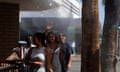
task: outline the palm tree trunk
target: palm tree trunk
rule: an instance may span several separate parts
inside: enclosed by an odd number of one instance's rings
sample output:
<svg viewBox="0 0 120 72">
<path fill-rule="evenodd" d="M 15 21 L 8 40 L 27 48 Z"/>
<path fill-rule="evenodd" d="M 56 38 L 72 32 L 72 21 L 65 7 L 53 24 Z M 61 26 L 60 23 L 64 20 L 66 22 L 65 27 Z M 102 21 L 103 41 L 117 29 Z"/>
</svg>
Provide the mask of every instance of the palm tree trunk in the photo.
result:
<svg viewBox="0 0 120 72">
<path fill-rule="evenodd" d="M 82 57 L 81 72 L 99 72 L 99 46 L 98 39 L 99 35 L 98 26 L 98 0 L 82 0 L 83 4 L 82 13 Z"/>
<path fill-rule="evenodd" d="M 115 72 L 116 58 L 116 49 L 117 45 L 116 47 L 117 41 L 117 32 L 116 27 L 119 23 L 119 6 L 120 0 L 106 0 L 105 5 L 105 20 L 103 30 L 103 35 L 101 49 L 101 72 Z"/>
</svg>

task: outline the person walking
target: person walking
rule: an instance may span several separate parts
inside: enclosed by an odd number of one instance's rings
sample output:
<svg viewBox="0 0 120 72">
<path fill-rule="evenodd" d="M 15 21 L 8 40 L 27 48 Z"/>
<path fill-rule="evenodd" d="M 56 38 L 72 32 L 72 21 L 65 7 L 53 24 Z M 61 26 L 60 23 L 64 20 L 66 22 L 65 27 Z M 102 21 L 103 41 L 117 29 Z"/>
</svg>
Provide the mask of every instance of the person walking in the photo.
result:
<svg viewBox="0 0 120 72">
<path fill-rule="evenodd" d="M 61 68 L 60 55 L 60 47 L 59 47 L 57 38 L 56 34 L 52 31 L 50 31 L 49 33 L 48 31 L 47 38 L 47 47 L 49 51 L 51 56 L 50 57 L 51 63 L 53 70 L 53 72 L 61 72 Z"/>
<path fill-rule="evenodd" d="M 45 53 L 46 55 L 45 51 L 45 47 L 43 46 L 45 46 L 44 39 L 45 39 L 43 33 L 40 33 L 38 32 L 34 34 L 33 39 L 33 43 L 37 46 L 33 48 L 30 48 L 30 49 L 27 56 L 26 57 L 26 64 L 29 65 L 29 71 L 27 72 L 47 72 L 46 69 L 46 59 L 47 61 L 46 57 Z M 53 72 L 51 69 L 49 72 Z M 49 68 L 51 67 L 50 65 Z M 48 53 L 47 55 L 49 55 Z"/>
<path fill-rule="evenodd" d="M 62 67 L 62 72 L 70 72 L 70 70 L 72 62 L 72 57 L 73 51 L 71 46 L 66 40 L 66 36 L 65 35 L 61 33 L 60 35 L 59 33 L 59 40 L 61 48 L 60 56 Z"/>
</svg>

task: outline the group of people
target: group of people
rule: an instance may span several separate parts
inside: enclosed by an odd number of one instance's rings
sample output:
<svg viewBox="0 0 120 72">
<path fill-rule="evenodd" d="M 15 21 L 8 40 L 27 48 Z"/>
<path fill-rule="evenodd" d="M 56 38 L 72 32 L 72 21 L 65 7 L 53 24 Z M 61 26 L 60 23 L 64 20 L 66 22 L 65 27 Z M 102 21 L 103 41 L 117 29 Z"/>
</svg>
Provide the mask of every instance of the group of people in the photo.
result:
<svg viewBox="0 0 120 72">
<path fill-rule="evenodd" d="M 46 33 L 38 32 L 34 33 L 36 34 L 31 35 L 31 37 L 28 42 L 31 42 L 28 45 L 28 47 L 26 51 L 25 48 L 21 46 L 19 50 L 20 52 L 18 53 L 20 58 L 24 60 L 25 65 L 25 69 L 26 68 L 28 69 L 24 72 L 28 71 L 26 72 L 70 72 L 70 70 L 72 62 L 72 57 L 73 51 L 71 45 L 66 41 L 66 37 L 65 35 L 61 33 L 58 35 L 54 32 L 52 31 L 50 31 Z"/>
</svg>

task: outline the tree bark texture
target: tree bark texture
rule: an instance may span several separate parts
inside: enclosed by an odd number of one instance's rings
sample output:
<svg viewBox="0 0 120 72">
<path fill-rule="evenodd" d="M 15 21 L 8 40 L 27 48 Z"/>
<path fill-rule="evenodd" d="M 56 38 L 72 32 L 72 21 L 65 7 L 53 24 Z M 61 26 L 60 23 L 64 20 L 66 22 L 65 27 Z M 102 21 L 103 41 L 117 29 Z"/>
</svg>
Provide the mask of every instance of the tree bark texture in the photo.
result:
<svg viewBox="0 0 120 72">
<path fill-rule="evenodd" d="M 98 41 L 99 37 L 99 33 L 98 28 L 99 30 L 98 25 L 98 0 L 82 0 L 83 5 L 82 8 L 83 6 L 82 11 L 82 57 L 81 55 L 82 60 L 81 63 L 82 61 L 81 68 L 81 72 L 99 72 L 99 45 Z"/>
<path fill-rule="evenodd" d="M 119 6 L 120 0 L 106 0 L 105 5 L 105 19 L 103 29 L 103 34 L 101 48 L 101 72 L 115 72 L 116 68 L 115 70 L 116 62 L 116 51 L 117 45 L 116 47 L 117 43 L 117 30 L 116 28 L 119 23 L 119 13 L 120 15 L 119 10 Z"/>
</svg>

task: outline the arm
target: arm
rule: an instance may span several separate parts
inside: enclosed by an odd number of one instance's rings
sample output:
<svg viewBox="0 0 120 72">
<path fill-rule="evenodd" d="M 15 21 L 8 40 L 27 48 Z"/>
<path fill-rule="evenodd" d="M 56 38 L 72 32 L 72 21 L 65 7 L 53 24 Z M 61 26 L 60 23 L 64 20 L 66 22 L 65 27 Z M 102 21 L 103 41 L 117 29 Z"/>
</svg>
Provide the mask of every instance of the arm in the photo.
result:
<svg viewBox="0 0 120 72">
<path fill-rule="evenodd" d="M 69 62 L 68 63 L 67 68 L 70 69 L 72 64 L 72 53 L 69 58 Z"/>
<path fill-rule="evenodd" d="M 39 66 L 39 67 L 43 65 L 43 62 L 41 61 L 29 61 L 29 65 L 34 65 Z"/>
<path fill-rule="evenodd" d="M 20 59 L 23 59 L 24 57 L 24 46 L 20 46 Z"/>
<path fill-rule="evenodd" d="M 71 46 L 68 42 L 67 45 L 69 54 L 69 58 L 67 68 L 70 69 L 72 64 L 72 57 L 73 51 Z"/>
<path fill-rule="evenodd" d="M 45 51 L 46 62 L 46 66 L 47 72 L 53 72 L 52 66 L 51 63 L 51 58 L 49 50 L 46 48 Z"/>
</svg>

